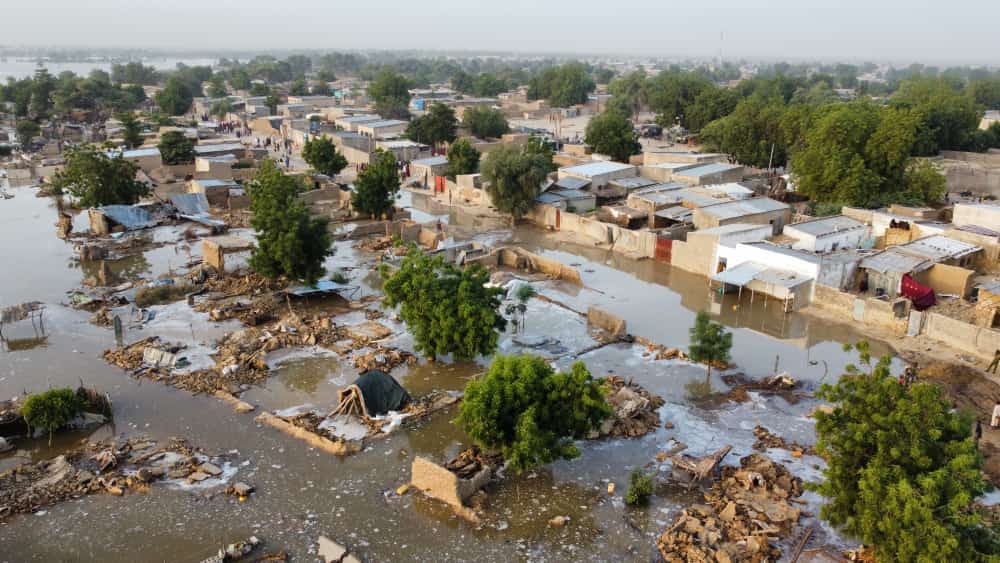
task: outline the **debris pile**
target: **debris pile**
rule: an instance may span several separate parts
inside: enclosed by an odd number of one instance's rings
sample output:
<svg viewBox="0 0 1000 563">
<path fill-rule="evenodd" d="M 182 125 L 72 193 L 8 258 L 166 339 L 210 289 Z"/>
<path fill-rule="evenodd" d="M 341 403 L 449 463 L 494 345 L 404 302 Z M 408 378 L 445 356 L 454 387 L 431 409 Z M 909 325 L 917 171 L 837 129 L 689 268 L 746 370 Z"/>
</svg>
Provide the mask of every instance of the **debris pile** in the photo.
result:
<svg viewBox="0 0 1000 563">
<path fill-rule="evenodd" d="M 418 359 L 416 356 L 403 350 L 376 345 L 374 349 L 362 353 L 358 353 L 353 356 L 353 363 L 354 367 L 361 371 L 375 370 L 390 371 L 396 367 L 403 364 L 412 365 L 417 363 Z"/>
<path fill-rule="evenodd" d="M 661 424 L 657 410 L 664 404 L 664 400 L 631 380 L 627 382 L 620 376 L 610 375 L 604 381 L 607 401 L 613 409 L 613 415 L 605 420 L 601 427 L 587 436 L 592 439 L 606 437 L 638 437 L 656 429 Z"/>
<path fill-rule="evenodd" d="M 783 373 L 757 380 L 750 379 L 740 372 L 736 374 L 727 374 L 722 376 L 723 382 L 732 387 L 726 396 L 731 400 L 738 402 L 743 402 L 749 400 L 749 392 L 753 391 L 765 394 L 778 394 L 790 403 L 795 404 L 802 396 L 799 390 L 800 382 L 794 379 L 786 373 Z"/>
<path fill-rule="evenodd" d="M 740 468 L 728 467 L 722 469 L 722 477 L 705 495 L 706 504 L 696 504 L 684 509 L 674 522 L 656 541 L 661 556 L 669 563 L 693 561 L 729 561 L 734 563 L 756 561 L 777 561 L 782 552 L 770 543 L 788 535 L 799 520 L 802 511 L 792 504 L 792 499 L 802 494 L 801 481 L 793 476 L 781 465 L 760 454 L 752 454 L 741 459 Z"/>
<path fill-rule="evenodd" d="M 771 432 L 763 426 L 757 425 L 753 431 L 756 438 L 753 448 L 759 451 L 764 451 L 770 448 L 783 449 L 791 451 L 795 454 L 801 455 L 805 454 L 810 455 L 816 455 L 813 446 L 800 445 L 794 442 L 788 442 L 783 438 Z"/>
<path fill-rule="evenodd" d="M 156 443 L 140 436 L 124 440 L 112 440 L 88 444 L 84 447 L 52 459 L 33 463 L 26 463 L 0 474 L 0 521 L 14 514 L 34 512 L 40 508 L 87 495 L 104 492 L 121 496 L 128 490 L 146 492 L 152 482 L 163 479 L 186 479 L 190 482 L 201 481 L 222 475 L 220 458 L 209 458 L 193 449 L 183 440 L 173 439 L 166 446 L 158 447 Z"/>
<path fill-rule="evenodd" d="M 464 450 L 445 464 L 444 467 L 462 479 L 469 479 L 475 476 L 484 468 L 489 468 L 492 472 L 503 465 L 503 458 L 501 454 L 497 453 L 488 453 L 482 452 L 480 448 L 476 445 Z"/>
</svg>

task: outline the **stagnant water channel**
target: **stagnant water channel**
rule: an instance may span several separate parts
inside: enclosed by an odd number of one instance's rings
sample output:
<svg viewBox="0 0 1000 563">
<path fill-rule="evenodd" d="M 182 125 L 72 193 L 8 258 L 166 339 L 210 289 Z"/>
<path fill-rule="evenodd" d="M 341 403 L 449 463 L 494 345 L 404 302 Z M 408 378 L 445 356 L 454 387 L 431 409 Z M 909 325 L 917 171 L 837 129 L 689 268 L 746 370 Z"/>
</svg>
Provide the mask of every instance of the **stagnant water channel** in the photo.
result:
<svg viewBox="0 0 1000 563">
<path fill-rule="evenodd" d="M 469 443 L 451 421 L 455 412 L 441 413 L 417 428 L 400 432 L 356 455 L 343 459 L 308 448 L 304 443 L 254 423 L 252 415 L 235 414 L 227 404 L 156 383 L 134 380 L 101 359 L 100 352 L 115 345 L 111 331 L 88 323 L 91 314 L 66 307 L 67 295 L 90 273 L 75 260 L 72 245 L 55 237 L 56 203 L 22 187 L 13 199 L 0 200 L 0 307 L 32 300 L 45 302 L 44 334 L 21 322 L 0 351 L 0 398 L 84 383 L 108 392 L 114 403 L 114 422 L 95 431 L 60 434 L 50 447 L 45 440 L 18 441 L 16 450 L 0 455 L 0 471 L 26 460 L 49 459 L 83 440 L 142 433 L 159 440 L 178 435 L 211 452 L 238 451 L 242 463 L 235 478 L 255 485 L 258 492 L 245 503 L 158 484 L 147 494 L 94 495 L 7 520 L 0 528 L 0 561 L 199 561 L 223 545 L 256 534 L 270 551 L 285 550 L 297 561 L 312 561 L 316 537 L 325 533 L 370 561 L 510 561 L 649 560 L 657 536 L 679 508 L 697 496 L 662 486 L 648 508 L 627 510 L 622 501 L 629 469 L 638 465 L 665 472 L 654 457 L 680 440 L 696 456 L 732 443 L 731 464 L 751 451 L 753 425 L 760 423 L 797 442 L 814 442 L 813 424 L 806 415 L 816 404 L 808 400 L 791 405 L 781 398 L 752 395 L 751 401 L 700 409 L 689 398 L 693 384 L 704 380 L 703 368 L 676 361 L 651 361 L 640 346 L 612 345 L 580 357 L 596 376 L 612 372 L 632 378 L 667 400 L 660 417 L 675 424 L 639 439 L 582 443 L 583 456 L 504 480 L 492 496 L 483 523 L 477 527 L 455 517 L 449 509 L 416 495 L 395 496 L 394 489 L 408 480 L 413 455 L 423 455 L 442 461 Z M 776 366 L 811 385 L 833 380 L 854 357 L 840 347 L 861 338 L 847 325 L 832 325 L 797 314 L 783 314 L 774 305 L 711 295 L 703 279 L 651 261 L 636 261 L 584 244 L 557 243 L 543 231 L 523 226 L 511 232 L 504 222 L 432 207 L 419 196 L 407 197 L 417 219 L 450 223 L 450 231 L 489 242 L 509 241 L 579 268 L 585 287 L 550 281 L 535 284 L 540 292 L 580 312 L 593 304 L 625 317 L 630 332 L 670 346 L 686 347 L 689 328 L 697 311 L 707 309 L 734 331 L 733 361 L 750 376 L 770 375 Z M 333 357 L 307 349 L 273 358 L 274 372 L 267 385 L 247 391 L 242 397 L 267 411 L 310 403 L 326 410 L 334 403 L 338 387 L 352 382 L 356 370 Z M 580 351 L 593 342 L 578 314 L 540 300 L 531 301 L 520 342 L 550 339 L 562 350 Z M 200 243 L 184 243 L 176 229 L 160 227 L 154 236 L 179 241 L 111 265 L 122 276 L 151 278 L 179 267 L 200 253 Z M 153 334 L 208 342 L 235 328 L 192 315 L 183 303 L 160 308 L 159 320 L 127 331 L 130 341 Z M 437 389 L 460 389 L 489 362 L 485 359 L 473 364 L 424 363 L 392 372 L 416 396 Z M 805 479 L 817 479 L 821 460 L 772 449 L 770 454 Z M 374 259 L 340 242 L 328 268 L 349 268 Z M 363 293 L 377 291 L 378 279 L 366 268 L 344 270 Z M 396 347 L 412 347 L 404 326 L 388 319 Z M 501 352 L 526 351 L 509 332 L 501 341 Z M 569 515 L 571 523 L 558 529 L 545 524 L 553 515 Z M 562 353 L 548 352 L 562 368 L 571 361 Z M 364 314 L 350 313 L 336 322 L 361 322 Z M 820 536 L 836 543 L 845 541 L 821 527 Z M 807 494 L 808 509 L 814 512 L 820 500 Z M 605 493 L 610 480 L 621 491 L 613 497 Z M 716 374 L 712 383 L 716 389 L 726 389 Z M 887 348 L 873 342 L 876 354 Z"/>
</svg>

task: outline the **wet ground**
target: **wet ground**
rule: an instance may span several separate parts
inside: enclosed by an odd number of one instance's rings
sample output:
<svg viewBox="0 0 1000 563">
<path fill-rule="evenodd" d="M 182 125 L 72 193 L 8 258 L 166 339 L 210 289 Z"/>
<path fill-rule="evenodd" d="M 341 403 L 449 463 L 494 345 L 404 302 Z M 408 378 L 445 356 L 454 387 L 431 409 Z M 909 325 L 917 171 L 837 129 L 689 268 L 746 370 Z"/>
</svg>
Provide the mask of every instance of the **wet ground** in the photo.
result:
<svg viewBox="0 0 1000 563">
<path fill-rule="evenodd" d="M 752 394 L 752 401 L 705 410 L 688 398 L 705 376 L 704 368 L 673 360 L 652 361 L 642 347 L 622 344 L 600 348 L 580 357 L 595 375 L 613 373 L 633 378 L 668 401 L 659 414 L 675 425 L 638 439 L 583 443 L 581 459 L 559 462 L 517 478 L 507 478 L 493 493 L 482 526 L 470 525 L 439 504 L 410 493 L 399 498 L 391 491 L 408 480 L 413 455 L 423 455 L 442 461 L 469 443 L 451 421 L 455 411 L 442 413 L 344 460 L 309 448 L 304 443 L 257 424 L 219 401 L 130 377 L 101 359 L 100 352 L 115 345 L 111 331 L 88 323 L 90 314 L 61 305 L 89 272 L 73 259 L 73 247 L 55 236 L 56 209 L 51 199 L 35 198 L 32 189 L 18 189 L 14 199 L 0 201 L 0 233 L 4 267 L 0 269 L 0 306 L 38 299 L 47 305 L 42 328 L 23 322 L 4 328 L 5 344 L 0 354 L 0 398 L 82 383 L 109 392 L 114 404 L 114 423 L 93 431 L 93 437 L 143 433 L 159 440 L 178 435 L 211 452 L 238 450 L 242 465 L 234 478 L 254 485 L 258 492 L 246 502 L 154 485 L 150 494 L 98 495 L 54 506 L 39 514 L 16 517 L 0 525 L 0 561 L 160 561 L 201 560 L 226 544 L 256 533 L 271 551 L 286 550 L 298 561 L 311 561 L 316 537 L 327 534 L 370 561 L 505 561 L 648 560 L 657 535 L 692 494 L 662 487 L 648 508 L 627 510 L 622 501 L 630 468 L 640 465 L 667 474 L 654 455 L 682 441 L 693 456 L 708 453 L 727 443 L 734 446 L 729 463 L 751 452 L 754 425 L 763 424 L 789 440 L 810 444 L 815 439 L 812 422 L 805 416 L 816 404 L 809 400 L 792 405 L 783 399 Z M 501 353 L 528 351 L 550 356 L 563 368 L 595 343 L 578 312 L 594 304 L 626 318 L 629 332 L 684 349 L 695 313 L 705 308 L 734 330 L 733 360 L 743 372 L 756 377 L 784 370 L 812 385 L 835 379 L 854 358 L 840 347 L 859 338 L 848 325 L 833 325 L 782 313 L 774 305 L 711 295 L 702 279 L 651 261 L 635 261 L 584 245 L 556 243 L 534 228 L 507 230 L 503 221 L 431 208 L 415 215 L 419 220 L 448 222 L 450 232 L 491 242 L 506 239 L 580 269 L 585 288 L 550 281 L 535 283 L 537 290 L 570 309 L 536 299 L 530 301 L 521 335 L 508 332 L 501 341 Z M 249 390 L 241 397 L 266 411 L 311 403 L 324 410 L 333 406 L 338 388 L 354 380 L 354 367 L 319 350 L 304 348 L 271 354 L 272 375 L 266 386 Z M 129 341 L 156 334 L 206 345 L 232 327 L 192 314 L 183 303 L 160 307 L 154 321 L 125 334 Z M 440 389 L 459 390 L 489 362 L 458 363 L 441 362 L 398 368 L 393 373 L 415 397 Z M 150 278 L 181 267 L 200 253 L 200 243 L 159 246 L 113 266 L 127 279 Z M 377 292 L 378 280 L 364 264 L 374 259 L 342 242 L 326 266 L 344 272 L 362 295 Z M 0 455 L 0 471 L 26 459 L 45 459 L 88 437 L 87 432 L 59 435 L 50 448 L 45 440 L 19 441 L 15 451 Z M 773 449 L 770 453 L 805 479 L 816 479 L 820 460 Z M 388 343 L 411 350 L 412 340 L 392 317 L 380 320 L 396 332 Z M 156 228 L 157 240 L 180 240 L 179 228 Z M 361 323 L 365 315 L 357 311 L 337 317 L 339 323 Z M 570 523 L 558 529 L 545 525 L 555 515 L 570 516 Z M 615 497 L 606 494 L 608 479 L 618 485 Z M 713 388 L 726 389 L 718 374 L 712 375 Z M 806 496 L 813 512 L 818 499 Z M 417 197 L 410 204 L 428 208 Z"/>
</svg>

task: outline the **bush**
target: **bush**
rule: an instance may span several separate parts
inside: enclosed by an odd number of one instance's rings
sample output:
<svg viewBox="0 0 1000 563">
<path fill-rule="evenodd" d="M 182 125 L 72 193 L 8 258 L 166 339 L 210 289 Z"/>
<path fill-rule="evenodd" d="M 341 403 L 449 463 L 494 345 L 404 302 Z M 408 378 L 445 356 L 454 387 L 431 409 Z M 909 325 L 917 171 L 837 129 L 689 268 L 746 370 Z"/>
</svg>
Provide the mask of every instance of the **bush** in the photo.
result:
<svg viewBox="0 0 1000 563">
<path fill-rule="evenodd" d="M 541 357 L 529 355 L 515 356 L 497 356 L 484 377 L 470 381 L 467 386 L 457 422 L 468 435 L 483 448 L 501 452 L 512 471 L 518 473 L 535 466 L 561 459 L 573 459 L 581 454 L 572 441 L 584 437 L 612 413 L 605 399 L 601 383 L 593 378 L 582 362 L 575 362 L 567 372 L 557 372 Z"/>
<path fill-rule="evenodd" d="M 47 430 L 49 434 L 49 444 L 50 446 L 53 432 L 66 424 L 80 413 L 83 403 L 75 391 L 69 388 L 60 388 L 29 396 L 21 409 L 21 414 L 30 427 L 42 428 Z"/>
<path fill-rule="evenodd" d="M 652 478 L 644 473 L 640 469 L 636 468 L 631 473 L 629 479 L 629 486 L 625 496 L 625 503 L 630 506 L 644 505 L 648 503 L 650 497 L 654 490 L 654 484 Z"/>
</svg>

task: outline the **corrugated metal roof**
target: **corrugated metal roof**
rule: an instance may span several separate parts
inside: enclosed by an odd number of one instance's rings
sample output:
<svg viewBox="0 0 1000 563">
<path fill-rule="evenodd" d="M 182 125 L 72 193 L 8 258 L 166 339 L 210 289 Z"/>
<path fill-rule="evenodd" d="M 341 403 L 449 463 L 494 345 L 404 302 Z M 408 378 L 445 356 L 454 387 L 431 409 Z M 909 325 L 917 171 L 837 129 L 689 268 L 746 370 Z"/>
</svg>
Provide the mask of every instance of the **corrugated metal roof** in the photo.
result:
<svg viewBox="0 0 1000 563">
<path fill-rule="evenodd" d="M 591 181 L 583 178 L 571 177 L 564 177 L 555 181 L 553 187 L 570 190 L 577 190 L 582 189 L 590 185 Z"/>
<path fill-rule="evenodd" d="M 979 235 L 983 236 L 1000 238 L 1000 232 L 978 225 L 961 225 L 954 228 L 957 230 Z"/>
<path fill-rule="evenodd" d="M 674 220 L 682 220 L 688 218 L 693 215 L 693 210 L 682 206 L 673 206 L 655 212 L 654 215 L 663 218 Z"/>
<path fill-rule="evenodd" d="M 122 153 L 124 158 L 135 158 L 155 156 L 159 156 L 161 151 L 156 147 L 149 147 L 147 148 L 142 148 L 131 150 L 126 151 Z"/>
<path fill-rule="evenodd" d="M 141 207 L 128 205 L 109 205 L 98 208 L 105 217 L 121 225 L 127 230 L 135 230 L 155 226 L 157 223 L 147 209 Z"/>
<path fill-rule="evenodd" d="M 701 211 L 722 219 L 730 219 L 745 216 L 781 210 L 790 208 L 788 205 L 766 197 L 754 198 L 729 202 L 702 207 Z"/>
<path fill-rule="evenodd" d="M 735 286 L 744 286 L 754 280 L 759 273 L 766 270 L 767 266 L 753 262 L 744 262 L 734 267 L 727 269 L 712 276 L 712 280 Z"/>
<path fill-rule="evenodd" d="M 897 273 L 907 273 L 923 271 L 933 266 L 933 262 L 914 255 L 904 253 L 899 251 L 897 247 L 893 247 L 882 252 L 868 256 L 862 259 L 860 263 L 860 267 L 882 273 L 892 272 Z"/>
<path fill-rule="evenodd" d="M 347 117 L 343 117 L 335 119 L 335 122 L 342 122 L 351 124 L 382 121 L 382 116 L 375 114 L 365 114 L 363 115 L 356 115 Z"/>
<path fill-rule="evenodd" d="M 850 230 L 862 229 L 866 227 L 864 224 L 849 217 L 839 215 L 806 221 L 804 222 L 786 225 L 784 228 L 785 234 L 790 234 L 786 231 L 792 230 L 818 237 L 826 236 Z"/>
<path fill-rule="evenodd" d="M 652 193 L 682 189 L 687 187 L 687 184 L 676 182 L 671 182 L 669 183 L 662 183 L 656 184 L 646 187 L 640 188 L 631 193 L 641 195 Z M 616 180 L 612 182 L 617 182 L 621 180 Z"/>
<path fill-rule="evenodd" d="M 547 204 L 556 204 L 565 200 L 556 193 L 545 192 L 538 195 L 535 199 L 535 201 L 540 203 Z"/>
<path fill-rule="evenodd" d="M 390 120 L 385 120 L 370 122 L 363 123 L 359 124 L 360 127 L 367 128 L 375 128 L 394 127 L 400 125 L 404 125 L 408 123 L 400 120 Z"/>
<path fill-rule="evenodd" d="M 595 198 L 594 194 L 580 190 L 562 189 L 551 189 L 548 193 L 552 193 L 561 197 L 564 199 L 571 200 L 588 199 Z"/>
<path fill-rule="evenodd" d="M 659 184 L 656 181 L 637 176 L 635 177 L 631 177 L 615 179 L 608 182 L 612 185 L 632 190 Z"/>
<path fill-rule="evenodd" d="M 703 186 L 703 189 L 713 192 L 724 194 L 735 199 L 745 199 L 753 196 L 754 191 L 738 183 L 732 182 L 730 183 L 707 185 Z"/>
<path fill-rule="evenodd" d="M 196 215 L 208 212 L 209 204 L 204 193 L 186 193 L 184 194 L 175 194 L 170 196 L 170 201 L 182 215 Z"/>
<path fill-rule="evenodd" d="M 896 247 L 903 252 L 931 260 L 938 261 L 960 258 L 981 250 L 978 246 L 941 235 L 931 235 Z"/>
<path fill-rule="evenodd" d="M 210 179 L 199 179 L 195 181 L 199 184 L 204 187 L 236 187 L 240 186 L 236 182 L 232 180 Z"/>
<path fill-rule="evenodd" d="M 683 170 L 677 172 L 677 175 L 691 177 L 699 177 L 712 174 L 734 170 L 742 167 L 738 165 L 725 164 L 721 163 L 711 163 Z"/>
<path fill-rule="evenodd" d="M 411 165 L 432 166 L 447 164 L 448 161 L 446 156 L 436 156 L 427 158 L 415 160 L 411 162 Z"/>
<path fill-rule="evenodd" d="M 1000 280 L 991 280 L 993 281 L 984 282 L 976 285 L 975 287 L 981 290 L 984 290 L 994 294 L 1000 294 Z"/>
<path fill-rule="evenodd" d="M 221 144 L 194 145 L 194 151 L 198 154 L 207 154 L 243 150 L 244 148 L 240 143 L 225 143 Z"/>
<path fill-rule="evenodd" d="M 759 248 L 768 252 L 772 252 L 800 260 L 813 263 L 820 263 L 821 259 L 817 256 L 811 253 L 782 246 L 766 241 L 756 241 L 752 242 L 739 243 L 744 245 Z"/>
<path fill-rule="evenodd" d="M 636 169 L 632 165 L 609 161 L 594 161 L 588 163 L 562 168 L 561 171 L 577 176 L 588 177 L 615 172 L 628 169 Z"/>
</svg>

